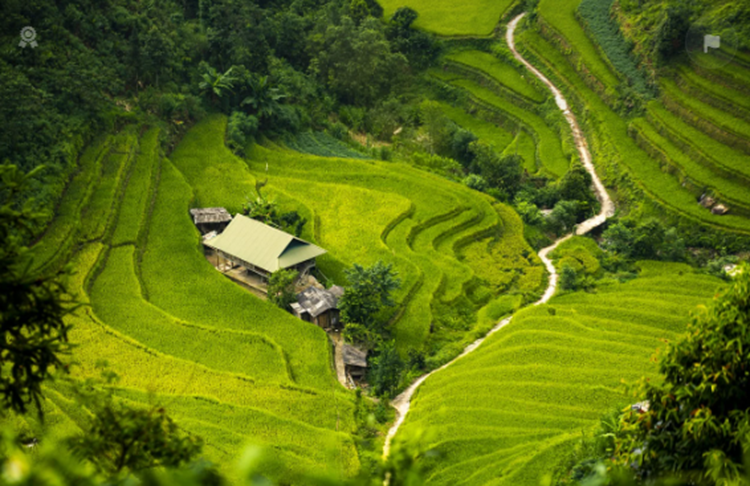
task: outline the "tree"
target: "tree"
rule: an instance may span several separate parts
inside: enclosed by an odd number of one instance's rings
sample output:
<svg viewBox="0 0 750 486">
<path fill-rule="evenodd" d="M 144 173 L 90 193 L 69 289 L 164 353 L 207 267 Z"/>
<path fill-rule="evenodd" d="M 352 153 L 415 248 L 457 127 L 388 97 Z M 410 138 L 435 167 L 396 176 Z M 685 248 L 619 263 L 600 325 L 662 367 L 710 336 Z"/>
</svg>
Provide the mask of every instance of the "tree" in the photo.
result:
<svg viewBox="0 0 750 486">
<path fill-rule="evenodd" d="M 471 167 L 471 171 L 482 175 L 487 181 L 490 186 L 499 189 L 512 198 L 520 188 L 523 172 L 522 158 L 520 156 L 512 155 L 501 157 L 496 153 L 492 147 L 475 140 L 469 146 L 471 151 L 474 155 L 474 159 Z"/>
<path fill-rule="evenodd" d="M 482 176 L 475 174 L 470 174 L 465 178 L 463 179 L 462 183 L 468 187 L 477 191 L 483 192 L 487 190 L 488 185 L 486 180 Z"/>
<path fill-rule="evenodd" d="M 250 95 L 241 102 L 242 106 L 251 105 L 259 119 L 270 118 L 278 111 L 280 106 L 279 101 L 287 97 L 279 91 L 279 89 L 271 86 L 268 76 L 252 76 L 249 82 Z"/>
<path fill-rule="evenodd" d="M 248 197 L 246 203 L 243 208 L 243 213 L 249 217 L 267 224 L 278 225 L 278 205 L 275 200 L 263 196 L 259 194 L 254 200 Z"/>
<path fill-rule="evenodd" d="M 343 103 L 362 106 L 371 106 L 377 99 L 385 96 L 394 84 L 400 80 L 408 65 L 406 58 L 401 54 L 393 53 L 387 40 L 384 35 L 379 21 L 371 17 L 366 18 L 358 27 L 349 16 L 343 16 L 339 25 L 328 25 L 325 32 L 312 36 L 308 47 L 312 55 L 311 68 L 320 81 L 327 84 Z"/>
<path fill-rule="evenodd" d="M 298 271 L 291 269 L 281 269 L 272 273 L 268 285 L 268 300 L 275 305 L 280 308 L 287 311 L 290 309 L 290 304 L 296 301 L 295 285 L 298 275 Z"/>
<path fill-rule="evenodd" d="M 738 477 L 747 472 L 743 463 L 744 447 L 750 446 L 750 329 L 750 266 L 744 265 L 734 283 L 712 302 L 694 315 L 685 336 L 668 345 L 658 367 L 663 380 L 641 382 L 640 396 L 649 402 L 648 410 L 632 411 L 625 415 L 617 445 L 618 461 L 625 465 L 635 463 L 642 476 L 654 477 L 666 473 L 695 471 L 692 484 L 738 484 Z"/>
<path fill-rule="evenodd" d="M 205 93 L 209 93 L 213 100 L 221 98 L 228 92 L 232 91 L 236 79 L 233 74 L 234 67 L 230 67 L 226 72 L 221 73 L 206 63 L 201 64 L 203 71 L 201 76 L 202 80 L 199 84 L 199 89 Z"/>
<path fill-rule="evenodd" d="M 379 260 L 373 266 L 366 268 L 356 264 L 345 272 L 346 277 L 349 283 L 344 294 L 339 302 L 339 306 L 343 322 L 347 323 L 363 325 L 369 330 L 378 333 L 382 332 L 381 325 L 378 319 L 378 314 L 383 308 L 395 305 L 390 294 L 395 290 L 400 288 L 401 282 L 391 264 L 385 264 Z"/>
<path fill-rule="evenodd" d="M 577 221 L 578 202 L 574 201 L 568 201 L 562 200 L 557 203 L 548 217 L 547 224 L 553 232 L 560 233 L 566 233 L 573 229 Z"/>
<path fill-rule="evenodd" d="M 33 235 L 31 229 L 36 221 L 44 216 L 30 210 L 33 201 L 27 203 L 25 207 L 17 209 L 17 197 L 43 168 L 38 168 L 25 175 L 15 165 L 0 165 L 0 268 L 0 391 L 3 408 L 24 414 L 33 402 L 41 415 L 42 384 L 56 370 L 65 370 L 61 357 L 69 352 L 68 337 L 68 328 L 63 318 L 74 309 L 72 299 L 59 279 L 67 272 L 59 271 L 45 276 L 36 271 L 25 244 Z"/>
<path fill-rule="evenodd" d="M 576 270 L 571 265 L 567 263 L 563 263 L 562 268 L 560 274 L 560 289 L 568 291 L 573 291 L 578 289 L 578 276 Z"/>
<path fill-rule="evenodd" d="M 379 396 L 391 396 L 398 386 L 400 375 L 403 368 L 403 363 L 396 349 L 394 341 L 381 342 L 377 349 L 377 356 L 371 359 L 371 369 L 369 375 L 369 382 L 372 387 L 373 393 Z"/>
<path fill-rule="evenodd" d="M 115 475 L 126 471 L 135 472 L 156 467 L 177 467 L 192 460 L 202 451 L 202 440 L 184 433 L 168 415 L 163 407 L 156 405 L 146 408 L 132 407 L 115 400 L 112 389 L 102 390 L 91 381 L 77 389 L 79 400 L 93 415 L 91 424 L 85 432 L 69 441 L 72 449 L 76 454 L 88 460 L 104 473 Z M 112 385 L 117 379 L 116 375 L 110 372 L 107 376 L 107 384 Z"/>
</svg>

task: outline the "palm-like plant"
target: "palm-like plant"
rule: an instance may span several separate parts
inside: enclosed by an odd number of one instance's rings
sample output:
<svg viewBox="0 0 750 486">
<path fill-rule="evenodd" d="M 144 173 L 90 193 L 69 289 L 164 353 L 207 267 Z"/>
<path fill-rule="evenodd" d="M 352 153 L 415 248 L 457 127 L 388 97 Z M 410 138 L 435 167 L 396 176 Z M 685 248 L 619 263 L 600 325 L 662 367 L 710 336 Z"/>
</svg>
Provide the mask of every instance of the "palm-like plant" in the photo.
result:
<svg viewBox="0 0 750 486">
<path fill-rule="evenodd" d="M 199 87 L 202 91 L 211 93 L 211 94 L 214 99 L 222 97 L 225 93 L 227 91 L 231 92 L 236 78 L 233 74 L 234 66 L 229 68 L 226 72 L 222 73 L 219 72 L 214 68 L 206 64 L 202 76 L 203 81 L 200 82 Z"/>
<path fill-rule="evenodd" d="M 281 93 L 279 89 L 271 86 L 268 80 L 268 76 L 254 76 L 249 83 L 251 94 L 242 101 L 242 106 L 251 105 L 255 111 L 256 115 L 260 118 L 271 116 L 279 109 L 279 101 L 287 97 Z"/>
</svg>

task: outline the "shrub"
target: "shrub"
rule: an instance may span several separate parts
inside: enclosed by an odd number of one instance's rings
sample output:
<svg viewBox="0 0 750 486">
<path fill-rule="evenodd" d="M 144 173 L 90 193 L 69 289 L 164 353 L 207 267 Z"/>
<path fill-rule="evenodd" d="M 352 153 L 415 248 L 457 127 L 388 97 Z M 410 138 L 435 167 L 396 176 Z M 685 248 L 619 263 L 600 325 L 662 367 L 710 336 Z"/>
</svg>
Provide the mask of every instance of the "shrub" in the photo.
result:
<svg viewBox="0 0 750 486">
<path fill-rule="evenodd" d="M 268 287 L 268 298 L 271 303 L 284 310 L 288 311 L 290 304 L 296 300 L 295 289 L 295 283 L 298 275 L 297 271 L 290 269 L 283 269 L 273 272 L 269 280 Z"/>
</svg>

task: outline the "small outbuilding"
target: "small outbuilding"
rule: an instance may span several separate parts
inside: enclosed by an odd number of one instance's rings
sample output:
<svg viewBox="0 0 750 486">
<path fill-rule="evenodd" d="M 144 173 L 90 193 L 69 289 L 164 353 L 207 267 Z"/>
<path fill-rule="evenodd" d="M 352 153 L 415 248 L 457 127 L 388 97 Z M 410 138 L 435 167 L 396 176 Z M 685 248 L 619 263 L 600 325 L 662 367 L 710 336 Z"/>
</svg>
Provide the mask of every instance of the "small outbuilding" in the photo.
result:
<svg viewBox="0 0 750 486">
<path fill-rule="evenodd" d="M 315 266 L 315 258 L 326 253 L 324 249 L 278 229 L 242 215 L 238 214 L 232 220 L 222 233 L 203 242 L 206 247 L 212 249 L 217 257 L 227 261 L 232 265 L 244 267 L 247 271 L 259 276 L 264 283 L 273 272 L 283 269 L 295 269 L 302 275 Z M 220 267 L 221 263 L 216 261 L 215 266 Z"/>
<path fill-rule="evenodd" d="M 367 369 L 367 351 L 360 349 L 348 344 L 343 344 L 342 349 L 343 360 L 345 366 L 346 374 L 357 380 L 361 380 L 365 377 Z"/>
<path fill-rule="evenodd" d="M 323 289 L 311 286 L 297 295 L 297 302 L 291 304 L 292 310 L 297 317 L 305 321 L 313 323 L 325 329 L 340 329 L 340 319 L 338 306 L 338 302 L 344 292 L 343 288 L 339 286 L 333 286 L 329 289 Z"/>
<path fill-rule="evenodd" d="M 225 208 L 219 207 L 214 207 L 210 208 L 194 208 L 190 210 L 194 223 L 201 233 L 201 234 L 205 235 L 212 232 L 221 233 L 232 220 L 233 219 L 231 215 Z"/>
</svg>

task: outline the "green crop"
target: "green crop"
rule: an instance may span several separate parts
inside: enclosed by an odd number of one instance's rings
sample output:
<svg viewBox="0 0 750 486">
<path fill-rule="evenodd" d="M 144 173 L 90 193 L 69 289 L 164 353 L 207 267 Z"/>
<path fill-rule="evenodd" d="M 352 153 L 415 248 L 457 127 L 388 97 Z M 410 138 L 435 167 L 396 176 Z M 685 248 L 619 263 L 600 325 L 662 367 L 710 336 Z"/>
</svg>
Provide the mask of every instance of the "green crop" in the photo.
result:
<svg viewBox="0 0 750 486">
<path fill-rule="evenodd" d="M 381 3 L 384 9 L 384 18 L 389 19 L 399 7 L 410 7 L 419 14 L 414 26 L 442 36 L 489 36 L 493 31 L 501 17 L 513 6 L 515 0 L 473 0 L 467 4 L 448 0 L 385 0 Z"/>
</svg>

